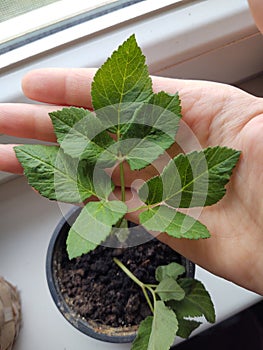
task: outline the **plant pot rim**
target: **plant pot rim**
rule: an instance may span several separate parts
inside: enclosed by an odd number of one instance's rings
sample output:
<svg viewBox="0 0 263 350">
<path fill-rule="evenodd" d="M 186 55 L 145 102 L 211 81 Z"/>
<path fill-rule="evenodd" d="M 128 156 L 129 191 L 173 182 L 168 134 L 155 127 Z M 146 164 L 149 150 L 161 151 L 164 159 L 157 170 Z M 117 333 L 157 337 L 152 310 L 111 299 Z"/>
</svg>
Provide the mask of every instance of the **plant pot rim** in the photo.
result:
<svg viewBox="0 0 263 350">
<path fill-rule="evenodd" d="M 53 262 L 56 249 L 59 245 L 60 237 L 65 235 L 68 231 L 69 225 L 71 225 L 77 217 L 81 210 L 81 207 L 72 207 L 67 214 L 62 217 L 55 228 L 49 243 L 46 258 L 46 274 L 47 282 L 52 298 L 60 312 L 68 322 L 81 332 L 95 339 L 106 342 L 117 343 L 129 343 L 133 341 L 137 333 L 138 326 L 126 327 L 110 327 L 112 326 L 98 324 L 94 321 L 88 321 L 76 313 L 74 311 L 67 303 L 61 292 L 57 281 L 53 271 Z M 186 269 L 187 273 L 187 277 L 194 277 L 195 271 L 195 265 L 190 261 L 182 257 L 182 262 Z"/>
</svg>

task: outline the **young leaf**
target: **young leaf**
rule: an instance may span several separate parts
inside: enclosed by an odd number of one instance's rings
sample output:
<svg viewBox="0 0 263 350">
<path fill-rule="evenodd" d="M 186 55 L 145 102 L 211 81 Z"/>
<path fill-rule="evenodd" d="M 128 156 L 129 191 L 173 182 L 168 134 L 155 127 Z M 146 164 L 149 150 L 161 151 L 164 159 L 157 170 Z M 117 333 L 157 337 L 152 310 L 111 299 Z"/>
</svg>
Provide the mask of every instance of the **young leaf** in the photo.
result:
<svg viewBox="0 0 263 350">
<path fill-rule="evenodd" d="M 155 277 L 158 282 L 161 282 L 164 278 L 169 277 L 170 277 L 176 280 L 179 276 L 185 273 L 185 267 L 177 263 L 173 262 L 167 265 L 157 267 L 155 273 Z"/>
<path fill-rule="evenodd" d="M 67 249 L 70 260 L 71 259 L 93 250 L 108 237 L 111 232 L 112 228 L 124 215 L 127 211 L 127 207 L 122 201 L 105 201 L 101 200 L 100 202 L 88 202 L 82 210 L 69 232 L 67 240 Z"/>
<path fill-rule="evenodd" d="M 179 207 L 184 208 L 199 206 L 206 206 L 214 204 L 222 198 L 226 191 L 225 187 L 240 156 L 240 152 L 226 147 L 217 146 L 208 148 L 202 151 L 195 151 L 188 154 L 180 154 L 170 161 L 158 178 L 151 179 L 143 185 L 139 192 L 140 197 L 145 200 L 146 193 L 149 193 L 145 203 L 150 205 L 160 202 L 160 197 L 162 197 L 162 201 L 175 208 Z M 157 197 L 155 188 L 156 182 L 162 182 L 162 196 L 159 192 Z"/>
<path fill-rule="evenodd" d="M 143 320 L 140 324 L 139 326 L 137 335 L 135 339 L 132 344 L 131 350 L 148 350 L 148 345 L 152 329 L 153 317 L 154 316 L 149 316 Z"/>
<path fill-rule="evenodd" d="M 199 281 L 194 279 L 188 278 L 183 278 L 178 280 L 178 284 L 184 289 L 186 295 L 184 299 L 179 302 L 175 301 L 169 302 L 169 306 L 175 311 L 179 318 L 204 316 L 208 322 L 213 323 L 215 322 L 215 312 L 213 304 L 210 296 L 203 284 Z"/>
<path fill-rule="evenodd" d="M 139 107 L 135 113 L 132 121 L 127 128 L 122 136 L 122 140 L 129 140 L 131 145 L 129 151 L 125 153 L 125 157 L 129 164 L 132 170 L 140 169 L 148 165 L 173 144 L 181 116 L 180 100 L 177 94 L 173 95 L 170 95 L 164 92 L 161 92 L 157 94 L 153 94 L 150 100 Z"/>
<path fill-rule="evenodd" d="M 55 146 L 35 145 L 23 145 L 15 147 L 16 156 L 24 168 L 24 172 L 27 177 L 29 184 L 37 190 L 41 195 L 50 199 L 66 202 L 81 202 L 95 194 L 92 181 L 92 168 L 65 154 L 62 150 Z"/>
<path fill-rule="evenodd" d="M 140 199 L 148 205 L 156 204 L 158 203 L 162 203 L 163 201 L 163 181 L 161 176 L 154 176 L 140 187 L 138 192 Z"/>
<path fill-rule="evenodd" d="M 166 94 L 164 91 L 157 94 L 153 94 L 150 100 L 146 103 L 141 103 L 136 111 L 135 111 L 133 119 L 129 121 L 130 124 L 127 123 L 126 129 L 118 142 L 108 146 L 106 156 L 111 155 L 114 160 L 119 158 L 127 160 L 132 170 L 138 170 L 143 168 L 150 164 L 153 161 L 169 147 L 173 144 L 181 116 L 180 111 L 180 101 L 177 94 L 173 95 Z"/>
<path fill-rule="evenodd" d="M 210 234 L 208 230 L 205 225 L 200 222 L 192 217 L 182 213 L 174 210 L 166 206 L 163 205 L 158 207 L 150 208 L 139 215 L 140 223 L 147 229 L 153 231 L 161 232 L 165 232 L 173 237 L 180 238 L 197 239 L 210 237 Z"/>
<path fill-rule="evenodd" d="M 175 300 L 179 301 L 183 299 L 185 295 L 184 291 L 175 280 L 175 279 L 171 277 L 167 277 L 161 280 L 161 281 L 156 288 L 155 291 L 158 294 L 162 301 Z"/>
<path fill-rule="evenodd" d="M 110 145 L 114 144 L 114 140 L 113 140 L 95 115 L 89 111 L 82 108 L 69 107 L 71 108 L 64 108 L 58 111 L 50 113 L 50 115 L 58 141 L 66 154 L 79 159 L 86 159 L 93 163 L 99 162 L 101 164 L 108 167 L 112 166 L 116 160 L 116 156 L 108 151 Z"/>
<path fill-rule="evenodd" d="M 177 336 L 187 339 L 195 329 L 196 329 L 203 323 L 195 320 L 191 320 L 177 317 L 179 326 L 177 333 Z"/>
<path fill-rule="evenodd" d="M 137 108 L 139 103 L 148 99 L 152 93 L 152 82 L 149 76 L 148 69 L 145 63 L 145 57 L 142 52 L 137 43 L 134 34 L 122 44 L 100 68 L 96 73 L 93 80 L 91 93 L 93 106 L 96 111 L 97 116 L 104 125 L 105 121 L 107 126 L 111 125 L 110 131 L 116 133 L 120 133 L 123 125 L 129 121 Z"/>
<path fill-rule="evenodd" d="M 61 110 L 56 111 L 49 113 L 56 135 L 58 143 L 61 144 L 66 136 L 70 133 L 73 127 L 77 124 L 83 119 L 92 113 L 88 110 L 83 108 L 71 107 L 67 107 L 69 108 L 64 108 Z M 79 134 L 76 131 L 75 135 L 78 139 Z"/>
<path fill-rule="evenodd" d="M 178 323 L 177 318 L 174 312 L 169 308 L 165 305 L 163 301 L 156 301 L 155 306 L 154 315 L 152 325 L 152 329 L 147 350 L 169 350 L 175 338 L 178 327 Z"/>
<path fill-rule="evenodd" d="M 71 259 L 78 257 L 91 251 L 97 247 L 97 245 L 84 238 L 82 236 L 72 229 L 71 228 L 68 234 L 66 244 L 67 242 L 67 248 L 68 258 Z M 82 230 L 84 229 L 83 227 Z"/>
<path fill-rule="evenodd" d="M 167 148 L 172 144 L 166 145 L 165 142 L 174 142 L 174 139 L 179 126 L 179 122 L 181 118 L 181 111 L 180 100 L 178 94 L 169 94 L 162 91 L 152 95 L 150 99 L 139 106 L 135 113 L 133 118 L 122 136 L 122 139 L 138 138 L 142 140 L 148 137 L 157 143 L 161 145 L 165 144 L 165 150 Z M 159 139 L 161 135 L 164 139 Z"/>
<path fill-rule="evenodd" d="M 148 165 L 161 154 L 165 151 L 157 144 L 152 142 L 148 139 L 141 140 L 134 138 L 122 140 L 116 143 L 108 149 L 111 154 L 114 154 L 116 159 L 120 159 L 120 161 L 127 160 L 130 166 L 131 170 L 138 170 L 143 168 Z"/>
</svg>

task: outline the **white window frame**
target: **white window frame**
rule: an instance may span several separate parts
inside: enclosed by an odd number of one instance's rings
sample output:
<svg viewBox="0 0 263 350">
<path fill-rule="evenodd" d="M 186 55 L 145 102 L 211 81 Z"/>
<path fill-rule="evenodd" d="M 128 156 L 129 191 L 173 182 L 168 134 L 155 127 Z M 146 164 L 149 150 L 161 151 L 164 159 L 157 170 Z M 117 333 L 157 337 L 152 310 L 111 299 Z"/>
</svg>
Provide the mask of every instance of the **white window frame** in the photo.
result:
<svg viewBox="0 0 263 350">
<path fill-rule="evenodd" d="M 8 45 L 8 40 L 10 40 L 10 47 L 16 47 L 19 42 L 25 43 L 17 48 L 1 55 L 0 62 L 0 69 L 11 65 L 20 61 L 55 48 L 58 49 L 61 45 L 70 44 L 74 45 L 74 41 L 82 39 L 87 40 L 92 35 L 99 35 L 100 31 L 109 31 L 116 26 L 120 27 L 123 24 L 147 15 L 154 16 L 155 11 L 165 12 L 168 6 L 175 8 L 182 3 L 187 4 L 190 0 L 141 0 L 141 2 L 134 1 L 134 4 L 119 3 L 115 0 L 91 0 L 88 2 L 85 0 L 62 0 L 24 14 L 6 21 L 0 24 L 0 44 L 3 43 L 4 47 Z M 79 20 L 80 24 L 70 25 L 70 21 L 77 24 Z M 59 30 L 60 25 L 66 29 Z M 40 38 L 34 41 L 34 37 Z M 199 0 L 192 0 L 193 3 Z M 13 38 L 15 43 L 11 43 Z M 54 34 L 50 34 L 54 30 Z"/>
<path fill-rule="evenodd" d="M 117 6 L 118 0 L 91 0 L 87 1 L 83 0 L 58 0 L 50 4 L 41 6 L 33 10 L 28 9 L 28 11 L 20 15 L 15 15 L 11 18 L 0 22 L 0 44 L 4 43 L 11 40 L 15 40 L 33 32 L 40 31 L 48 28 L 53 25 L 58 25 L 58 29 L 63 22 L 68 20 L 72 22 L 81 15 L 95 14 L 94 11 L 99 12 L 107 9 L 112 6 Z M 85 22 L 85 17 L 83 19 Z"/>
</svg>

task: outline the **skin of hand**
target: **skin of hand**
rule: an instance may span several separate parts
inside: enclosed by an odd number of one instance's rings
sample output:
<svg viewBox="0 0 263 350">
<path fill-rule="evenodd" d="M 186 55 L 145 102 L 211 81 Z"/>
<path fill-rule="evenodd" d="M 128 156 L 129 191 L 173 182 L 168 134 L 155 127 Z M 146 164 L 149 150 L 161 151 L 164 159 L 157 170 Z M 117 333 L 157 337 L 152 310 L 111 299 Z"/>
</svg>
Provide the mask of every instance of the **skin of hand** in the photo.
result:
<svg viewBox="0 0 263 350">
<path fill-rule="evenodd" d="M 190 128 L 202 147 L 221 145 L 231 147 L 241 151 L 241 156 L 227 187 L 227 192 L 223 199 L 213 206 L 204 208 L 198 219 L 207 226 L 211 234 L 211 238 L 203 240 L 191 241 L 184 239 L 176 239 L 169 237 L 166 233 L 161 233 L 158 238 L 189 259 L 211 272 L 250 290 L 263 295 L 263 185 L 263 137 L 263 99 L 251 95 L 234 87 L 220 83 L 152 77 L 154 91 L 163 90 L 170 93 L 179 92 L 182 106 L 183 122 Z M 57 110 L 64 106 L 74 105 L 92 109 L 90 91 L 91 84 L 95 71 L 94 69 L 59 69 L 54 68 L 32 71 L 24 77 L 22 85 L 24 93 L 28 98 L 45 103 L 40 105 L 32 104 L 0 104 L 0 132 L 10 135 L 54 142 L 56 140 L 48 112 Z M 22 169 L 15 156 L 12 145 L 0 145 L 0 170 L 16 173 L 22 173 Z M 136 174 L 139 178 L 145 179 L 155 173 L 154 167 L 150 166 Z M 139 200 L 134 192 L 127 190 L 128 206 Z M 129 214 L 129 220 L 138 221 L 138 212 Z M 112 174 L 114 184 L 119 185 L 118 172 Z M 132 185 L 134 179 L 128 174 L 126 178 L 127 185 Z M 173 148 L 171 153 L 176 153 Z"/>
<path fill-rule="evenodd" d="M 248 1 L 252 15 L 253 15 L 255 22 L 259 30 L 263 33 L 263 1 L 261 0 L 248 0 Z"/>
</svg>

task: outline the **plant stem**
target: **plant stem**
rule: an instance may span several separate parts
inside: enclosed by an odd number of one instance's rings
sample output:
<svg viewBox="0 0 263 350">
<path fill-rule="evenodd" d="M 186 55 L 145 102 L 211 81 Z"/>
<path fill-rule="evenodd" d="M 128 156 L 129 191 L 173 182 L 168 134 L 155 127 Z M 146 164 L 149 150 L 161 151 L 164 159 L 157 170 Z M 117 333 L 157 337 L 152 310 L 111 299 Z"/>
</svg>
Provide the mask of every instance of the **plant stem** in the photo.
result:
<svg viewBox="0 0 263 350">
<path fill-rule="evenodd" d="M 142 286 L 142 290 L 146 300 L 149 306 L 152 313 L 153 315 L 154 313 L 154 308 L 151 301 L 145 288 L 145 286 Z M 152 293 L 152 289 L 151 288 L 147 288 L 151 291 Z M 151 294 L 154 295 L 154 293 Z"/>
<path fill-rule="evenodd" d="M 126 199 L 125 186 L 125 180 L 124 171 L 123 162 L 121 162 L 120 165 L 120 173 L 121 189 L 121 199 L 124 203 Z"/>
<path fill-rule="evenodd" d="M 129 213 L 136 212 L 134 211 L 139 211 L 144 209 L 148 209 L 149 210 L 159 206 L 162 205 L 162 202 L 161 202 L 154 204 L 150 205 L 148 204 L 144 204 L 140 206 L 134 208 L 130 208 L 128 212 Z"/>
<path fill-rule="evenodd" d="M 148 303 L 153 314 L 154 314 L 154 312 L 156 301 L 156 296 L 155 292 L 150 285 L 145 285 L 146 288 L 151 292 L 154 303 L 154 305 L 153 307 L 151 302 L 151 306 L 149 303 L 147 297 L 146 299 Z M 149 295 L 146 292 L 147 296 Z"/>
<path fill-rule="evenodd" d="M 116 264 L 120 267 L 127 276 L 133 280 L 136 284 L 140 286 L 142 290 L 146 300 L 150 308 L 152 313 L 154 313 L 154 308 L 148 294 L 146 289 L 148 289 L 151 293 L 153 297 L 153 298 L 155 302 L 155 295 L 154 291 L 150 286 L 146 285 L 137 278 L 122 262 L 118 259 L 114 257 L 113 259 Z"/>
</svg>

